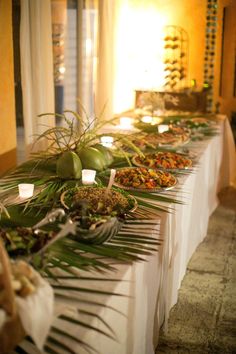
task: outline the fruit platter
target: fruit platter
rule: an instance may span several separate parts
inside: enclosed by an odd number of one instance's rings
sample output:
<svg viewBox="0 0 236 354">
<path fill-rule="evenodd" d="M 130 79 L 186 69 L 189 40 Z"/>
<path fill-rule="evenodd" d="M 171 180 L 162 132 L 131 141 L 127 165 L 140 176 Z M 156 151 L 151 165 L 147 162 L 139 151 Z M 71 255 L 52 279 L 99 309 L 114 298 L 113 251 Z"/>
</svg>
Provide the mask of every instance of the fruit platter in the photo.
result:
<svg viewBox="0 0 236 354">
<path fill-rule="evenodd" d="M 144 157 L 137 155 L 132 158 L 132 161 L 135 166 L 146 167 L 155 169 L 159 169 L 159 168 L 168 170 L 172 170 L 187 169 L 191 167 L 192 167 L 192 160 L 183 155 L 173 152 L 168 152 L 160 151 L 160 152 L 145 154 Z"/>
<path fill-rule="evenodd" d="M 145 191 L 154 192 L 168 190 L 174 188 L 177 184 L 177 178 L 170 173 L 166 171 L 160 170 L 156 170 L 144 167 L 123 168 L 118 170 L 115 177 L 115 181 L 114 185 L 115 185 L 126 190 L 130 190 Z"/>
</svg>

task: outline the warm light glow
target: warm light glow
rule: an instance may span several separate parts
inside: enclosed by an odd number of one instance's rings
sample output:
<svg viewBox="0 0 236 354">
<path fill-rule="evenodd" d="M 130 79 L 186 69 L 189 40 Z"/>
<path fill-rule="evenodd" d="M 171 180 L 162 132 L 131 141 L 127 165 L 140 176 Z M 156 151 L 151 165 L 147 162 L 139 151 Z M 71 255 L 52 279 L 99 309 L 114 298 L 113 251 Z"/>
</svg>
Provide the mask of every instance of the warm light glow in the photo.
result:
<svg viewBox="0 0 236 354">
<path fill-rule="evenodd" d="M 154 116 L 153 119 L 152 123 L 153 125 L 156 124 L 161 124 L 159 123 L 163 122 L 163 118 L 157 117 Z"/>
<path fill-rule="evenodd" d="M 92 52 L 92 40 L 89 38 L 87 38 L 85 42 L 85 44 L 86 56 L 90 56 Z"/>
<path fill-rule="evenodd" d="M 163 125 L 165 124 L 161 125 L 158 125 L 158 132 L 161 133 L 162 133 L 169 130 L 169 126 L 167 125 Z"/>
<path fill-rule="evenodd" d="M 62 67 L 58 67 L 60 68 L 58 69 L 61 74 L 64 74 L 66 70 L 67 69 L 63 66 L 60 66 Z"/>
<path fill-rule="evenodd" d="M 155 125 L 160 123 L 164 120 L 163 119 L 158 117 L 152 116 L 143 116 L 141 119 L 142 122 L 147 123 L 153 125 Z"/>
<path fill-rule="evenodd" d="M 149 116 L 143 116 L 141 119 L 142 122 L 151 124 L 153 120 L 153 117 Z"/>
<path fill-rule="evenodd" d="M 83 169 L 82 172 L 82 184 L 85 185 L 90 185 L 94 184 L 96 175 L 96 171 L 95 170 Z"/>
<path fill-rule="evenodd" d="M 25 199 L 29 198 L 33 196 L 34 188 L 34 184 L 22 183 L 23 184 L 19 184 L 18 187 L 19 192 L 19 196 L 21 199 Z"/>
<path fill-rule="evenodd" d="M 133 126 L 133 119 L 129 117 L 121 117 L 120 119 L 120 123 L 119 128 L 122 129 L 131 129 Z"/>
<path fill-rule="evenodd" d="M 140 7 L 125 3 L 121 5 L 120 13 L 118 17 L 117 35 L 116 42 L 116 54 L 115 71 L 116 75 L 114 83 L 114 113 L 118 113 L 128 109 L 134 105 L 134 93 L 135 89 L 160 89 L 164 84 L 164 76 L 165 78 L 163 59 L 163 27 L 168 24 L 168 20 L 165 16 L 161 16 L 159 10 L 154 6 L 144 6 Z"/>
<path fill-rule="evenodd" d="M 101 140 L 101 144 L 106 147 L 111 148 L 113 144 L 114 139 L 112 138 L 114 137 L 108 136 L 104 136 L 99 140 Z"/>
</svg>

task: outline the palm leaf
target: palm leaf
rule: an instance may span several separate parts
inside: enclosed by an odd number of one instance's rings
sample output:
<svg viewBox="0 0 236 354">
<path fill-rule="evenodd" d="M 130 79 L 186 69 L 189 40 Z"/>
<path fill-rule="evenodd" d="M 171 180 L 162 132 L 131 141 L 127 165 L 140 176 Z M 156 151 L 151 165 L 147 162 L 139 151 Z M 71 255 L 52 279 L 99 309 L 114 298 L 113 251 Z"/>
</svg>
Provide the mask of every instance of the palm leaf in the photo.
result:
<svg viewBox="0 0 236 354">
<path fill-rule="evenodd" d="M 138 261 L 146 261 L 147 257 L 158 251 L 163 241 L 160 237 L 158 230 L 154 230 L 153 226 L 158 224 L 158 213 L 163 211 L 172 212 L 170 203 L 183 203 L 169 194 L 146 193 L 138 192 L 131 192 L 138 200 L 139 206 L 135 213 L 128 215 L 120 232 L 108 242 L 101 245 L 85 244 L 69 237 L 61 239 L 50 245 L 43 255 L 34 255 L 30 258 L 34 265 L 51 284 L 57 299 L 69 301 L 74 305 L 75 311 L 79 311 L 82 315 L 95 318 L 103 324 L 106 330 L 101 330 L 81 318 L 77 319 L 64 314 L 59 316 L 60 326 L 53 325 L 52 329 L 45 346 L 45 352 L 56 353 L 61 349 L 66 353 L 74 354 L 72 347 L 74 342 L 84 347 L 88 351 L 94 351 L 92 347 L 85 343 L 79 338 L 73 336 L 70 332 L 63 329 L 63 322 L 70 326 L 77 326 L 89 330 L 95 331 L 112 339 L 116 339 L 111 327 L 101 318 L 91 310 L 79 310 L 80 305 L 86 303 L 87 305 L 106 306 L 99 301 L 100 297 L 113 295 L 121 297 L 126 295 L 98 289 L 94 286 L 94 282 L 105 282 L 117 280 L 107 278 L 108 272 L 116 271 L 118 264 L 131 264 Z M 105 122 L 100 122 L 97 118 L 83 125 L 79 115 L 68 110 L 63 115 L 57 116 L 65 120 L 67 127 L 58 129 L 50 128 L 36 139 L 48 138 L 49 144 L 49 150 L 37 153 L 32 160 L 20 166 L 0 180 L 0 199 L 4 198 L 10 193 L 17 193 L 17 185 L 21 182 L 29 181 L 35 184 L 41 190 L 35 197 L 26 204 L 20 205 L 11 204 L 7 209 L 11 217 L 10 219 L 3 215 L 0 225 L 22 225 L 32 226 L 42 218 L 46 212 L 58 203 L 61 192 L 76 185 L 78 181 L 65 181 L 58 179 L 55 175 L 55 160 L 63 150 L 87 146 L 104 135 L 97 132 L 107 123 L 113 123 L 115 119 Z M 136 153 L 142 154 L 129 137 L 125 137 L 121 134 L 113 134 L 119 149 L 119 144 L 123 144 Z M 78 134 L 74 127 L 73 122 L 66 117 L 66 113 L 72 114 L 77 122 L 81 124 L 82 133 Z M 83 280 L 93 281 L 93 287 L 83 285 Z M 82 271 L 92 272 L 93 276 L 80 276 Z M 72 345 L 63 344 L 63 338 Z M 88 295 L 95 298 L 95 300 L 89 300 Z M 108 306 L 110 310 L 119 311 Z M 125 157 L 129 157 L 125 151 Z"/>
<path fill-rule="evenodd" d="M 72 341 L 73 342 L 74 342 L 81 345 L 87 353 L 97 353 L 99 354 L 99 352 L 94 348 L 85 342 L 79 339 L 78 336 L 71 335 L 71 334 L 54 326 L 51 327 L 51 332 L 54 333 L 55 333 Z"/>
</svg>

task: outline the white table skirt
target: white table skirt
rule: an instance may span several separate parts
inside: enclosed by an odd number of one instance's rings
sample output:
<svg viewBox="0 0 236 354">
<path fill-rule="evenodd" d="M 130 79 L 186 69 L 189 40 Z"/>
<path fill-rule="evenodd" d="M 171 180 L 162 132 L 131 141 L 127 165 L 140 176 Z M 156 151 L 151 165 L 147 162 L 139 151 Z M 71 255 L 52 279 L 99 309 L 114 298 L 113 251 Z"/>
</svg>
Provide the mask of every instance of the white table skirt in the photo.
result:
<svg viewBox="0 0 236 354">
<path fill-rule="evenodd" d="M 159 330 L 162 323 L 166 325 L 170 309 L 177 301 L 178 290 L 185 273 L 188 262 L 196 248 L 206 235 L 209 217 L 218 204 L 217 193 L 221 188 L 229 185 L 236 176 L 235 157 L 235 148 L 232 134 L 228 120 L 222 115 L 219 135 L 200 143 L 195 143 L 194 147 L 200 155 L 199 161 L 192 174 L 180 178 L 180 185 L 176 197 L 186 203 L 182 205 L 172 204 L 173 212 L 168 214 L 159 213 L 160 219 L 157 215 L 153 228 L 160 228 L 163 244 L 158 247 L 158 252 L 147 258 L 146 262 L 142 262 L 131 265 L 119 265 L 116 273 L 110 273 L 108 277 L 120 279 L 116 282 L 85 282 L 79 284 L 111 291 L 128 296 L 104 296 L 96 297 L 84 295 L 83 299 L 93 299 L 107 306 L 105 307 L 80 304 L 78 308 L 94 312 L 110 325 L 116 334 L 117 342 L 92 330 L 87 330 L 77 326 L 69 325 L 63 328 L 90 344 L 101 354 L 154 354 L 158 341 Z M 75 313 L 73 303 L 61 304 L 57 303 L 57 313 L 73 313 L 77 319 L 86 319 L 92 325 L 102 330 L 109 331 L 99 317 L 95 319 L 84 313 Z M 75 353 L 86 353 L 82 346 L 76 345 L 73 341 L 68 341 L 68 346 L 73 349 Z M 36 352 L 29 343 L 25 343 L 21 346 L 27 351 Z M 56 318 L 54 325 L 60 327 L 62 322 Z M 62 347 L 60 351 L 56 346 L 57 352 L 65 353 Z"/>
<path fill-rule="evenodd" d="M 202 152 L 199 160 L 194 172 L 184 179 L 183 185 L 178 193 L 185 205 L 173 205 L 175 212 L 167 216 L 166 221 L 166 226 L 167 230 L 166 235 L 167 239 L 164 246 L 169 250 L 164 252 L 168 255 L 169 263 L 165 265 L 168 268 L 164 271 L 168 278 L 165 291 L 165 330 L 167 327 L 167 321 L 171 307 L 177 302 L 178 290 L 184 277 L 189 260 L 199 244 L 203 241 L 207 233 L 208 223 L 209 217 L 218 205 L 218 199 L 217 194 L 223 188 L 230 185 L 236 179 L 236 155 L 234 142 L 232 133 L 228 119 L 224 116 L 219 116 L 221 119 L 220 130 L 220 134 L 200 144 L 199 148 Z"/>
</svg>

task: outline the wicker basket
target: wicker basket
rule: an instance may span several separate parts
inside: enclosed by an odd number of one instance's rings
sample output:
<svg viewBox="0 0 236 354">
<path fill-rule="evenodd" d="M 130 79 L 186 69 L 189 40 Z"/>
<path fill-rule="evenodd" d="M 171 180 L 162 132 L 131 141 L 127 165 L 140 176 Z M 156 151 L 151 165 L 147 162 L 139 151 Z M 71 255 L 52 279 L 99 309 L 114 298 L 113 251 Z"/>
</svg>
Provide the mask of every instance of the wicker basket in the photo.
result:
<svg viewBox="0 0 236 354">
<path fill-rule="evenodd" d="M 0 239 L 0 261 L 1 265 L 0 284 L 0 308 L 5 311 L 7 315 L 7 319 L 0 331 L 0 354 L 6 354 L 13 350 L 18 343 L 24 338 L 26 334 L 23 328 L 19 317 L 17 313 L 17 310 L 15 302 L 15 295 L 12 287 L 11 280 L 11 271 L 10 262 L 7 253 Z"/>
</svg>

